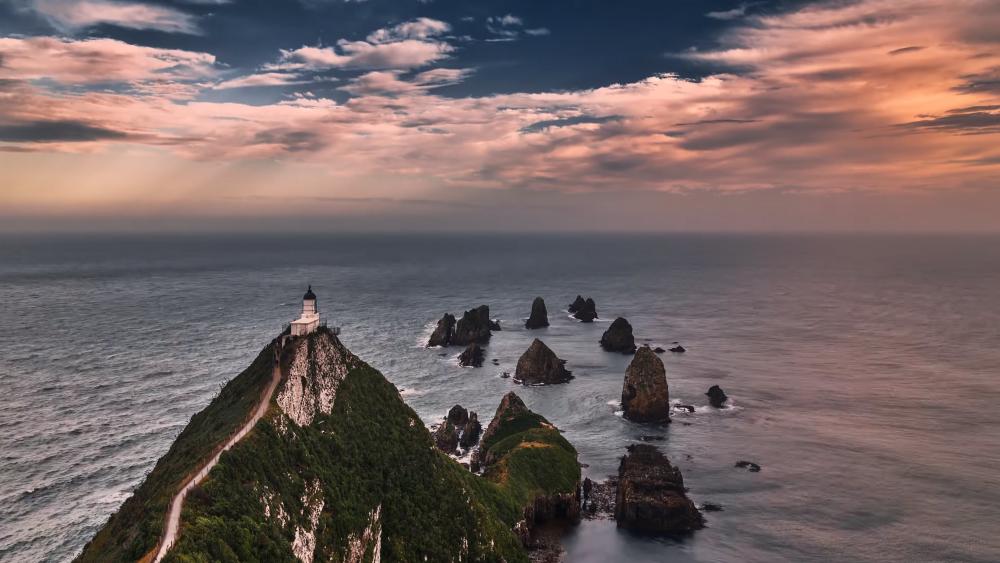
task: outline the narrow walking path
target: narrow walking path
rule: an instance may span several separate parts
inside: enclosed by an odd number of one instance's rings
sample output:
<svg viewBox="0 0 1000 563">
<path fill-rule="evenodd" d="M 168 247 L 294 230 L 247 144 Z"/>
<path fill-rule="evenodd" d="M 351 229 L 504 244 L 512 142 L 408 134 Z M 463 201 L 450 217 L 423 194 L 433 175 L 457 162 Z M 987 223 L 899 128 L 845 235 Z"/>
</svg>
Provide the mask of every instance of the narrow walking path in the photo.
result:
<svg viewBox="0 0 1000 563">
<path fill-rule="evenodd" d="M 201 469 L 183 485 L 177 494 L 172 498 L 163 533 L 153 563 L 159 563 L 176 541 L 179 529 L 180 519 L 183 503 L 189 491 L 201 482 L 218 462 L 222 454 L 241 440 L 265 414 L 281 377 L 280 361 L 276 358 L 271 379 L 253 415 Z"/>
</svg>

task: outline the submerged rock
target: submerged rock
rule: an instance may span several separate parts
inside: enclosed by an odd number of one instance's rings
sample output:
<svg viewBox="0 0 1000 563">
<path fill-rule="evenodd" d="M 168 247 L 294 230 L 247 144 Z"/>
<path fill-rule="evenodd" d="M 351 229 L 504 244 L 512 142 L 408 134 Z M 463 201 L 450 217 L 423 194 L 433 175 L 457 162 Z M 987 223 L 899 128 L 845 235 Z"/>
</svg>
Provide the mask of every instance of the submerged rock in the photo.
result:
<svg viewBox="0 0 1000 563">
<path fill-rule="evenodd" d="M 430 337 L 427 345 L 428 347 L 439 346 L 448 346 L 451 341 L 456 321 L 453 315 L 446 313 L 438 322 L 436 327 Z"/>
<path fill-rule="evenodd" d="M 464 351 L 460 354 L 458 359 L 461 366 L 472 367 L 480 367 L 483 365 L 484 357 L 484 349 L 477 343 L 473 343 L 468 345 Z"/>
<path fill-rule="evenodd" d="M 723 511 L 722 505 L 710 502 L 706 502 L 701 506 L 701 510 L 709 512 L 714 512 Z"/>
<path fill-rule="evenodd" d="M 735 467 L 739 468 L 743 468 L 750 472 L 757 472 L 761 471 L 761 467 L 759 464 L 749 461 L 741 460 L 735 463 Z"/>
<path fill-rule="evenodd" d="M 628 454 L 622 458 L 619 468 L 615 515 L 619 527 L 643 533 L 662 535 L 682 535 L 704 527 L 703 518 L 694 503 L 686 496 L 681 472 L 654 446 L 642 444 L 628 446 Z"/>
<path fill-rule="evenodd" d="M 535 339 L 527 350 L 518 360 L 515 371 L 515 381 L 527 385 L 564 383 L 572 379 L 571 372 L 564 368 L 565 360 L 559 359 L 554 352 L 539 339 Z"/>
<path fill-rule="evenodd" d="M 728 398 L 724 391 L 717 385 L 711 386 L 706 394 L 709 398 L 709 401 L 712 406 L 716 408 L 722 408 L 728 399 Z"/>
<path fill-rule="evenodd" d="M 617 352 L 628 354 L 634 353 L 636 349 L 632 326 L 625 318 L 619 317 L 612 322 L 610 326 L 603 334 L 600 343 L 601 347 L 606 351 Z"/>
<path fill-rule="evenodd" d="M 674 409 L 690 413 L 694 413 L 696 408 L 692 405 L 680 404 L 676 404 L 678 405 L 674 405 Z"/>
<path fill-rule="evenodd" d="M 544 301 L 542 297 L 536 297 L 532 304 L 530 316 L 525 323 L 525 328 L 530 329 L 535 329 L 549 326 L 549 322 L 547 318 L 547 310 Z"/>
<path fill-rule="evenodd" d="M 464 313 L 461 319 L 457 321 L 451 343 L 457 345 L 466 345 L 474 343 L 487 344 L 491 336 L 491 330 L 499 330 L 499 325 L 490 319 L 488 305 L 482 305 Z"/>
<path fill-rule="evenodd" d="M 596 310 L 596 304 L 594 300 L 589 297 L 585 300 L 573 311 L 573 317 L 583 322 L 591 322 L 598 317 Z M 577 305 L 575 301 L 573 305 Z"/>
<path fill-rule="evenodd" d="M 681 345 L 677 344 L 669 349 L 670 352 L 675 353 L 682 353 L 686 352 L 686 349 Z"/>
<path fill-rule="evenodd" d="M 647 346 L 643 346 L 636 353 L 626 371 L 621 400 L 624 418 L 636 422 L 670 422 L 669 392 L 663 363 Z"/>
<path fill-rule="evenodd" d="M 655 353 L 660 354 L 664 353 L 666 350 L 663 348 L 658 346 L 653 349 L 653 350 Z"/>
</svg>

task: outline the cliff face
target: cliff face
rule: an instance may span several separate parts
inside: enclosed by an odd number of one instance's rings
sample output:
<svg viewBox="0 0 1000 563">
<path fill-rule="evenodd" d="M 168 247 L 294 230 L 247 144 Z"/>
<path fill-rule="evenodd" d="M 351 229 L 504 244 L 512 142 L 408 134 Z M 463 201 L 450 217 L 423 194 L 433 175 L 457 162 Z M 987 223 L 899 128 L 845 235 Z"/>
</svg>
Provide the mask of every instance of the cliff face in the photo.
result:
<svg viewBox="0 0 1000 563">
<path fill-rule="evenodd" d="M 371 562 L 380 561 L 527 561 L 527 555 L 514 529 L 523 518 L 526 491 L 546 493 L 556 485 L 541 481 L 532 471 L 510 467 L 501 478 L 476 477 L 435 448 L 429 431 L 383 376 L 348 351 L 330 332 L 323 331 L 292 341 L 282 355 L 282 379 L 266 414 L 243 440 L 224 453 L 205 481 L 190 492 L 183 508 L 179 538 L 163 561 Z M 173 465 L 174 446 L 136 493 L 86 547 L 80 561 L 134 561 L 154 547 L 162 524 L 163 508 L 183 476 L 157 484 L 152 496 L 149 481 Z M 221 397 L 196 417 L 177 442 L 196 430 L 193 425 L 212 427 Z M 238 379 L 250 395 L 262 388 L 249 370 Z"/>
</svg>

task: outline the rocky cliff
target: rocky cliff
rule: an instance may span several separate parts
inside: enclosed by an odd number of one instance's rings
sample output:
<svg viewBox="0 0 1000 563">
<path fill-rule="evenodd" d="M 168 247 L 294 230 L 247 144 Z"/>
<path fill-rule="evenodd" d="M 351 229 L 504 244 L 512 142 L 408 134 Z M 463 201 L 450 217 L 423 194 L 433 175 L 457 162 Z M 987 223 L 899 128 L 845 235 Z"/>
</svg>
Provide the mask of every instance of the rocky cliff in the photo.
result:
<svg viewBox="0 0 1000 563">
<path fill-rule="evenodd" d="M 532 455 L 516 458 L 499 474 L 476 476 L 436 449 L 429 430 L 383 376 L 351 353 L 331 332 L 323 330 L 291 341 L 281 353 L 281 380 L 266 414 L 241 441 L 224 453 L 206 479 L 189 493 L 183 509 L 179 537 L 163 561 L 373 562 L 378 561 L 490 561 L 523 562 L 528 560 L 519 532 L 526 508 L 533 508 L 535 497 L 565 493 L 572 476 L 552 482 L 550 473 L 537 473 L 540 462 Z M 142 485 L 86 546 L 78 561 L 134 561 L 148 556 L 159 538 L 166 506 L 177 487 L 252 411 L 271 375 L 275 348 L 272 343 L 248 370 L 230 382 L 208 408 L 195 417 Z"/>
</svg>

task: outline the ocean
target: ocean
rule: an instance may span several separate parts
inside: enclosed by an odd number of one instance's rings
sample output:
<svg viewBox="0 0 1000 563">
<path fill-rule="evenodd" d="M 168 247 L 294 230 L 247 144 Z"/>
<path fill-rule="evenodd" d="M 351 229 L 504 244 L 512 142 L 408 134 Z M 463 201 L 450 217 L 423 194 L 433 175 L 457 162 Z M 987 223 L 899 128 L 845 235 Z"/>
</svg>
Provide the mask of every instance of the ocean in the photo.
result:
<svg viewBox="0 0 1000 563">
<path fill-rule="evenodd" d="M 684 540 L 643 539 L 618 530 L 612 520 L 584 521 L 565 538 L 567 562 L 997 562 L 1000 556 L 1000 237 L 889 235 L 452 235 L 78 236 L 2 235 L 0 241 L 0 456 L 0 561 L 68 561 L 140 482 L 188 421 L 295 316 L 307 284 L 313 284 L 323 316 L 341 328 L 344 344 L 387 376 L 428 425 L 441 419 L 455 402 L 478 412 L 485 425 L 505 393 L 514 389 L 532 409 L 554 422 L 579 451 L 585 474 L 597 480 L 614 473 L 627 445 L 646 435 L 664 436 L 657 444 L 680 469 L 695 503 L 719 503 L 724 511 L 706 513 L 707 527 Z M 617 315 L 630 320 L 639 343 L 685 345 L 686 354 L 663 354 L 672 400 L 698 406 L 665 428 L 630 423 L 617 412 L 628 356 L 602 352 L 597 340 Z M 491 339 L 484 368 L 459 368 L 456 349 L 426 349 L 423 344 L 437 318 L 486 303 L 504 327 Z M 536 336 L 566 360 L 576 379 L 565 385 L 523 388 L 502 377 Z M 600 319 L 591 325 L 574 322 L 564 311 L 576 294 L 595 298 Z M 522 326 L 536 295 L 546 299 L 551 327 L 527 331 Z M 704 393 L 716 383 L 731 397 L 731 408 L 709 409 Z M 757 474 L 733 466 L 740 459 L 762 465 Z"/>
</svg>

